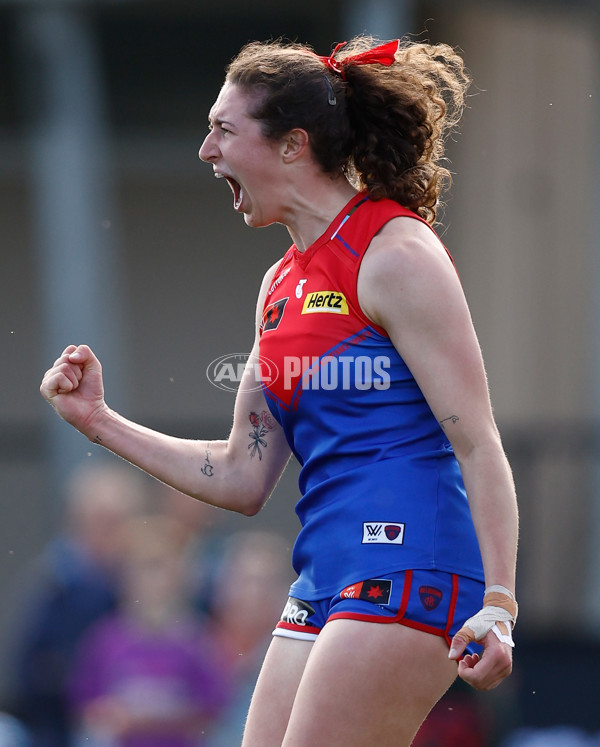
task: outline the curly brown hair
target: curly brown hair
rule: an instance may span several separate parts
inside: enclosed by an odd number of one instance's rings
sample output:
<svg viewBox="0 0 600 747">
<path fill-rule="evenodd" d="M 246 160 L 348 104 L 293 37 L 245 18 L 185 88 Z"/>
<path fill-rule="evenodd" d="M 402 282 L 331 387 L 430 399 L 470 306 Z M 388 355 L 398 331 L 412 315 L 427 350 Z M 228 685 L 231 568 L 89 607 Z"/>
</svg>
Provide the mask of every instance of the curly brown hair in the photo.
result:
<svg viewBox="0 0 600 747">
<path fill-rule="evenodd" d="M 277 141 L 296 126 L 306 130 L 315 159 L 325 172 L 333 175 L 343 173 L 360 189 L 365 189 L 374 199 L 389 198 L 416 212 L 432 225 L 435 221 L 441 193 L 451 180 L 450 172 L 444 164 L 445 141 L 460 120 L 471 80 L 461 56 L 449 45 L 401 40 L 393 66 L 344 64 L 344 77 L 329 70 L 309 46 L 279 41 L 247 43 L 228 66 L 226 80 L 258 95 L 251 115 L 260 121 L 265 136 Z M 337 61 L 381 43 L 371 36 L 362 35 L 352 39 L 336 53 Z"/>
</svg>

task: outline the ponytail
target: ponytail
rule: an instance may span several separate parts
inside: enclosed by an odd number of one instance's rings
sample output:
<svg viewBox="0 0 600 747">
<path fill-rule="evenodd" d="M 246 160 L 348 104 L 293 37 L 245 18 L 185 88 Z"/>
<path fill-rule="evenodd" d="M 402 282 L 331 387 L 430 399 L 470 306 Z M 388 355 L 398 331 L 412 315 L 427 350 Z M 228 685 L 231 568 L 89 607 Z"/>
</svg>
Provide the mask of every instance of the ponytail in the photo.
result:
<svg viewBox="0 0 600 747">
<path fill-rule="evenodd" d="M 347 83 L 346 98 L 349 118 L 354 136 L 351 158 L 360 186 L 374 198 L 390 198 L 413 210 L 431 224 L 435 222 L 441 193 L 451 182 L 451 173 L 444 164 L 445 140 L 460 121 L 470 80 L 462 59 L 451 47 L 444 45 L 415 44 L 404 42 L 396 54 L 396 61 L 392 67 L 348 65 L 345 69 Z M 361 46 L 367 40 L 363 37 L 355 41 Z"/>
</svg>

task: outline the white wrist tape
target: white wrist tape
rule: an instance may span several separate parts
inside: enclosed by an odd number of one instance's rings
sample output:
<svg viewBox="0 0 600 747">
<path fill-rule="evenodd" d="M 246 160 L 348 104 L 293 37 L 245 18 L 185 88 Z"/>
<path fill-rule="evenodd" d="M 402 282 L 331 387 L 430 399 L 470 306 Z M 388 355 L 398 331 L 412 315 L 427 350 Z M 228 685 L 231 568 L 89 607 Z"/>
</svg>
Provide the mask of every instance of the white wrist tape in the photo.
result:
<svg viewBox="0 0 600 747">
<path fill-rule="evenodd" d="M 472 629 L 476 641 L 480 641 L 491 629 L 501 641 L 509 645 L 514 646 L 512 639 L 511 630 L 515 620 L 512 614 L 503 608 L 495 606 L 489 605 L 484 607 L 477 613 L 466 621 L 463 627 Z M 507 633 L 502 632 L 496 623 L 506 623 L 501 627 L 506 627 Z"/>
<path fill-rule="evenodd" d="M 515 645 L 512 637 L 511 626 L 507 624 L 506 626 L 507 632 L 506 634 L 501 631 L 497 623 L 495 623 L 491 629 L 492 631 L 501 642 L 507 644 L 512 647 Z"/>
<path fill-rule="evenodd" d="M 487 586 L 484 592 L 484 596 L 488 594 L 488 593 L 497 592 L 501 593 L 509 597 L 512 601 L 516 601 L 515 594 L 507 588 L 501 585 L 492 585 L 488 587 Z"/>
</svg>

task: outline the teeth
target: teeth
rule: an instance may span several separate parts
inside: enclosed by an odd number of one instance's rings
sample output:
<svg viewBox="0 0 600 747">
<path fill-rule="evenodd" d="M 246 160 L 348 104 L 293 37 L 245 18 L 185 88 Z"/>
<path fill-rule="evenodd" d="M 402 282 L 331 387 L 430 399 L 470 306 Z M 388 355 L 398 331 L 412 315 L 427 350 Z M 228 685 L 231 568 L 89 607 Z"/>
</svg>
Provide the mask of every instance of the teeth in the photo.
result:
<svg viewBox="0 0 600 747">
<path fill-rule="evenodd" d="M 243 194 L 243 193 L 240 187 L 238 198 L 235 201 L 234 206 L 235 210 L 239 208 L 242 202 Z"/>
<path fill-rule="evenodd" d="M 220 173 L 216 172 L 214 172 L 214 174 L 215 178 L 220 179 L 224 178 L 224 175 Z"/>
</svg>

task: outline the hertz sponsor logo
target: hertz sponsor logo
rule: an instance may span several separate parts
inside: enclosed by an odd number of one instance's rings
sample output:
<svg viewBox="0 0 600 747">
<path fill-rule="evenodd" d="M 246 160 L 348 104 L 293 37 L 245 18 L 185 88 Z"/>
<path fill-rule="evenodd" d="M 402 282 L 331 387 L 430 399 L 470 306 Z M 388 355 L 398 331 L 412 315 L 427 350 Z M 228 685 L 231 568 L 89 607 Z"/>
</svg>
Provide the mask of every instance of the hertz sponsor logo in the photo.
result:
<svg viewBox="0 0 600 747">
<path fill-rule="evenodd" d="M 323 290 L 310 293 L 306 296 L 301 314 L 314 313 L 332 313 L 348 315 L 348 305 L 344 294 L 336 291 L 328 290 Z"/>
</svg>

